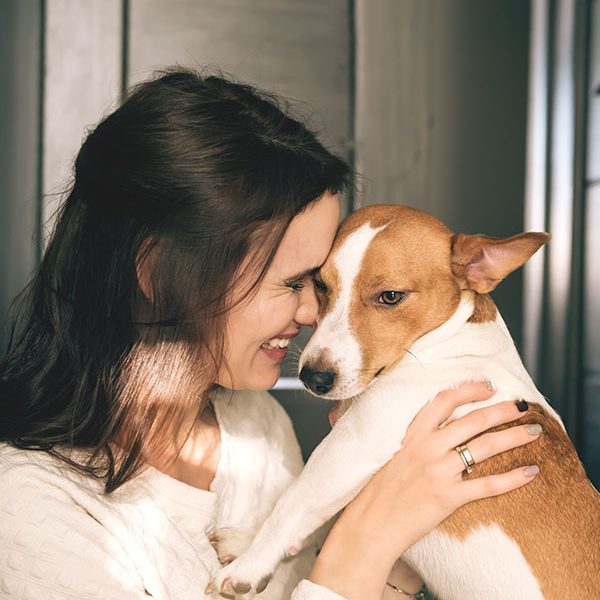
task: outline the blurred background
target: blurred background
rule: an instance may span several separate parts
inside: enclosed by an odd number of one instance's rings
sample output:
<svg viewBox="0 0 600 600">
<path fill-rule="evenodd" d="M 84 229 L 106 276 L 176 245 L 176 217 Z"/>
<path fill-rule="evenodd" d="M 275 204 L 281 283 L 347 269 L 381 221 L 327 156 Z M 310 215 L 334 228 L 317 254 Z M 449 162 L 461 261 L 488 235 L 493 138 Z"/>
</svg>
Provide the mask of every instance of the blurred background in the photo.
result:
<svg viewBox="0 0 600 600">
<path fill-rule="evenodd" d="M 125 89 L 158 68 L 177 63 L 198 68 L 212 65 L 241 79 L 289 97 L 331 148 L 351 161 L 362 175 L 362 191 L 344 198 L 345 212 L 370 203 L 404 203 L 432 212 L 456 231 L 506 236 L 525 230 L 546 230 L 554 234 L 550 246 L 502 284 L 493 295 L 539 388 L 560 412 L 593 481 L 600 482 L 600 191 L 600 0 L 0 0 L 0 318 L 4 321 L 9 303 L 24 285 L 39 262 L 54 213 L 71 173 L 72 163 L 86 130 L 116 106 Z M 306 457 L 328 430 L 327 404 L 298 390 L 292 359 L 274 393 L 292 416 Z M 6 328 L 0 329 L 0 349 L 6 345 Z"/>
</svg>

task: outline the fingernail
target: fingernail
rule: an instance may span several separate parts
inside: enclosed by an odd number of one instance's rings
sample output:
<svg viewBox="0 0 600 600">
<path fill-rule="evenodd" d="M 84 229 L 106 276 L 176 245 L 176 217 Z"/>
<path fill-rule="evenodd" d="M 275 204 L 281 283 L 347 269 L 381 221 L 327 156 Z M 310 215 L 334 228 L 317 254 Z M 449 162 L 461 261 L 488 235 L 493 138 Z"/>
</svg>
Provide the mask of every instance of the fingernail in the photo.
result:
<svg viewBox="0 0 600 600">
<path fill-rule="evenodd" d="M 536 465 L 531 465 L 524 468 L 524 473 L 526 477 L 531 478 L 537 475 L 540 471 L 539 467 Z"/>
<path fill-rule="evenodd" d="M 527 430 L 529 434 L 533 435 L 537 435 L 541 433 L 542 433 L 543 429 L 541 425 L 537 423 L 531 423 L 527 425 Z"/>
<path fill-rule="evenodd" d="M 526 401 L 522 399 L 515 401 L 515 404 L 519 412 L 524 412 L 528 410 L 528 405 L 527 401 Z"/>
</svg>

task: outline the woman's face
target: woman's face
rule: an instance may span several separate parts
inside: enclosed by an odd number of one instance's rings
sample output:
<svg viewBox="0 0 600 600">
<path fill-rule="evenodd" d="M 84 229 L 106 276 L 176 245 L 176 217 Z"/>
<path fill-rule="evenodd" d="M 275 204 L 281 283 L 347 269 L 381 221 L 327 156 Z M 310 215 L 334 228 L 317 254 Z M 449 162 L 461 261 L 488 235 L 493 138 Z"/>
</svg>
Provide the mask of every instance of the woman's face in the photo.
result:
<svg viewBox="0 0 600 600">
<path fill-rule="evenodd" d="M 318 311 L 318 305 L 312 275 L 324 262 L 331 248 L 340 217 L 340 203 L 337 195 L 326 192 L 322 197 L 293 219 L 285 234 L 272 263 L 257 289 L 228 313 L 225 346 L 225 357 L 230 373 L 225 368 L 219 373 L 218 384 L 234 389 L 266 390 L 272 387 L 280 376 L 280 365 L 286 355 L 287 345 L 299 332 L 302 325 L 314 326 Z"/>
</svg>

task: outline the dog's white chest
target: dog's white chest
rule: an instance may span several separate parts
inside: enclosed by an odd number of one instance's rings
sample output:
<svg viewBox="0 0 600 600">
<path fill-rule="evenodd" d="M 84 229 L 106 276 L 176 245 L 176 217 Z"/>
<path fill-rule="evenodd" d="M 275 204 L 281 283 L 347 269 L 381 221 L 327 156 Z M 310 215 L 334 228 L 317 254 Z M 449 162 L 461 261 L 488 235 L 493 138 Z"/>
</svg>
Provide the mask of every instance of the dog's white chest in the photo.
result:
<svg viewBox="0 0 600 600">
<path fill-rule="evenodd" d="M 497 525 L 482 525 L 461 541 L 437 529 L 431 532 L 407 551 L 404 557 L 423 577 L 428 583 L 429 589 L 441 600 L 483 599 L 488 600 L 545 600 L 540 587 L 518 545 L 503 532 Z M 493 556 L 493 560 L 482 560 L 483 556 Z"/>
</svg>

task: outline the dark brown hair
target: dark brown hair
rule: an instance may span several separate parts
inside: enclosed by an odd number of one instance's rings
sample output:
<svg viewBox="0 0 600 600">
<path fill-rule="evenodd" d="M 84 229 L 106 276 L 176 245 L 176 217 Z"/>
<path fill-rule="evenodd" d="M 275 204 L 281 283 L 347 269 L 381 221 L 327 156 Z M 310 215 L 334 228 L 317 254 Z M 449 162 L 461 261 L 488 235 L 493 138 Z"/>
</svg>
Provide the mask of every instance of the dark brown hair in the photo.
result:
<svg viewBox="0 0 600 600">
<path fill-rule="evenodd" d="M 39 271 L 20 298 L 7 355 L 0 361 L 0 438 L 20 448 L 48 451 L 80 470 L 103 479 L 109 493 L 138 473 L 146 458 L 177 438 L 185 410 L 195 406 L 201 411 L 223 359 L 222 334 L 228 295 L 244 259 L 254 247 L 260 250 L 251 264 L 260 265 L 252 281 L 258 282 L 268 267 L 290 221 L 325 192 L 339 193 L 351 184 L 350 166 L 324 148 L 306 126 L 290 115 L 289 107 L 278 97 L 220 76 L 207 76 L 177 67 L 135 87 L 121 106 L 90 131 L 77 156 L 73 180 Z M 143 293 L 137 277 L 141 267 L 150 272 L 150 293 Z M 72 454 L 71 449 L 84 448 L 91 452 Z"/>
</svg>

